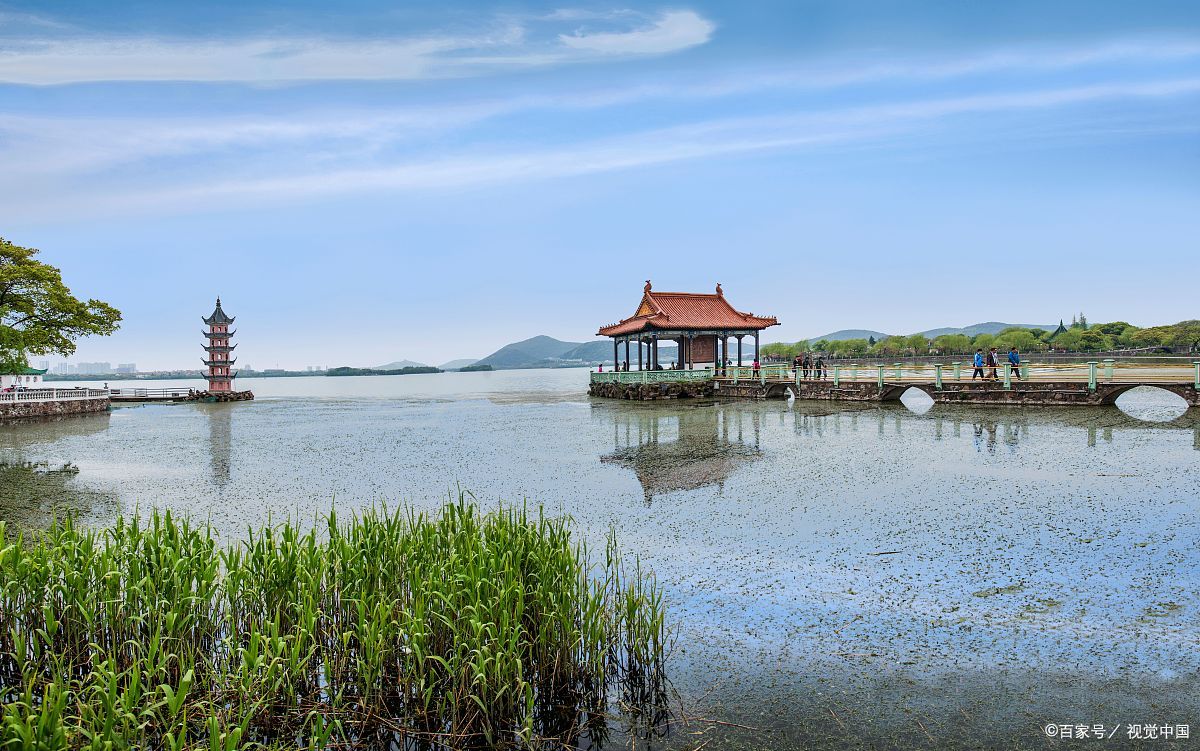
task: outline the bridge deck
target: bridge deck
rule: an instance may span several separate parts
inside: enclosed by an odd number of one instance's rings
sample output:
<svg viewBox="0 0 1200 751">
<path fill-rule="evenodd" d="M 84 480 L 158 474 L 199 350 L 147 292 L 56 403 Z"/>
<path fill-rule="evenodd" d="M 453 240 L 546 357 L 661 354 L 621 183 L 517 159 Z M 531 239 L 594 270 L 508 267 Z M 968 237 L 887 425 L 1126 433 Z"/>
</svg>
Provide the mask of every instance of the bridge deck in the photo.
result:
<svg viewBox="0 0 1200 751">
<path fill-rule="evenodd" d="M 596 384 L 626 384 L 628 390 L 651 394 L 624 398 L 652 398 L 655 384 L 707 381 L 715 394 L 754 398 L 786 397 L 790 393 L 800 398 L 884 401 L 896 399 L 909 388 L 916 387 L 940 402 L 1031 404 L 1109 404 L 1127 390 L 1140 386 L 1156 386 L 1180 395 L 1192 406 L 1200 406 L 1200 362 L 1176 365 L 1125 363 L 1109 361 L 1077 364 L 1024 364 L 1018 368 L 1006 364 L 995 369 L 984 368 L 986 379 L 972 378 L 975 369 L 965 364 L 939 365 L 832 365 L 820 373 L 773 365 L 760 368 L 736 367 L 717 369 L 591 373 L 592 392 L 597 394 Z M 607 387 L 602 395 L 610 395 L 614 387 Z"/>
</svg>

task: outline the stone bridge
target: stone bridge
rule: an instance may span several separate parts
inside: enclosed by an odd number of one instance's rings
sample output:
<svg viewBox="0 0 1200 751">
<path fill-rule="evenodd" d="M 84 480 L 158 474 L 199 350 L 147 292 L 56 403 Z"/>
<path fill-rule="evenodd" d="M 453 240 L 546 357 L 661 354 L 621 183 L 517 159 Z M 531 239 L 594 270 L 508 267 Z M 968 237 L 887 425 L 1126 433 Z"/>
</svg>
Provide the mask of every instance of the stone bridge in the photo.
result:
<svg viewBox="0 0 1200 751">
<path fill-rule="evenodd" d="M 785 386 L 798 398 L 817 400 L 840 400 L 882 402 L 897 400 L 912 387 L 927 394 L 937 403 L 997 404 L 1008 405 L 1112 405 L 1121 394 L 1143 385 L 1162 389 L 1181 396 L 1191 407 L 1200 407 L 1200 392 L 1193 383 L 1097 383 L 1094 391 L 1085 383 L 1070 381 L 1013 382 L 1008 389 L 996 382 L 946 382 L 939 388 L 933 383 L 884 382 L 882 386 L 874 382 L 842 382 L 836 385 L 830 380 L 767 384 L 763 391 L 763 398 L 786 396 L 787 392 L 778 389 Z"/>
</svg>

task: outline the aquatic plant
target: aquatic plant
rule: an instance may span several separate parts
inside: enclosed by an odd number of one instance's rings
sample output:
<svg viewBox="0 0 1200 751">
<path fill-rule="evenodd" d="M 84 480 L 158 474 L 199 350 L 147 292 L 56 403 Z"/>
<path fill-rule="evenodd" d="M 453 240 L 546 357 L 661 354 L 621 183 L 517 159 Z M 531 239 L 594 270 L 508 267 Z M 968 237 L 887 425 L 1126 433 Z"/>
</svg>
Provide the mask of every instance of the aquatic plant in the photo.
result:
<svg viewBox="0 0 1200 751">
<path fill-rule="evenodd" d="M 166 513 L 120 520 L 106 531 L 87 530 L 66 519 L 35 536 L 18 535 L 0 546 L 0 735 L 6 748 L 94 748 L 235 749 L 249 746 L 301 748 L 400 748 L 557 747 L 603 736 L 607 716 L 663 702 L 666 628 L 661 590 L 636 564 L 628 571 L 612 536 L 602 564 L 590 562 L 586 547 L 574 541 L 567 521 L 520 509 L 482 513 L 462 494 L 434 516 L 376 508 L 344 519 L 331 512 L 318 531 L 289 523 L 250 530 L 242 543 L 220 546 L 212 529 Z"/>
</svg>

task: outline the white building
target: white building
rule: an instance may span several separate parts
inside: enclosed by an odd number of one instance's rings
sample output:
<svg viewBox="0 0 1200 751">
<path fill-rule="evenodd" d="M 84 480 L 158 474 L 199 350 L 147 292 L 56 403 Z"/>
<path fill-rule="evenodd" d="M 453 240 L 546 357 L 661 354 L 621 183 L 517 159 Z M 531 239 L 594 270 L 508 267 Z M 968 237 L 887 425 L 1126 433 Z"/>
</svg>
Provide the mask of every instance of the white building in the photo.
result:
<svg viewBox="0 0 1200 751">
<path fill-rule="evenodd" d="M 36 369 L 27 367 L 20 373 L 0 373 L 0 388 L 8 388 L 15 386 L 30 388 L 41 388 L 45 369 Z"/>
</svg>

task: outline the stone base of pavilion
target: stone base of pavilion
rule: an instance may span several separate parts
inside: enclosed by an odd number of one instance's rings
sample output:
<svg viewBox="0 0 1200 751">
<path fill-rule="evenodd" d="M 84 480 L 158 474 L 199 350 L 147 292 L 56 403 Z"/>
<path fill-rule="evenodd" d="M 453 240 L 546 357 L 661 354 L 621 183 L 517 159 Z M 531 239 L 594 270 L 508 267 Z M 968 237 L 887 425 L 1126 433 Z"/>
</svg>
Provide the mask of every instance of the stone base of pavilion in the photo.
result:
<svg viewBox="0 0 1200 751">
<path fill-rule="evenodd" d="M 630 383 L 593 381 L 589 388 L 589 395 L 596 397 L 641 401 L 714 397 L 713 380 L 692 380 L 690 381 L 667 381 L 648 383 Z"/>
</svg>

